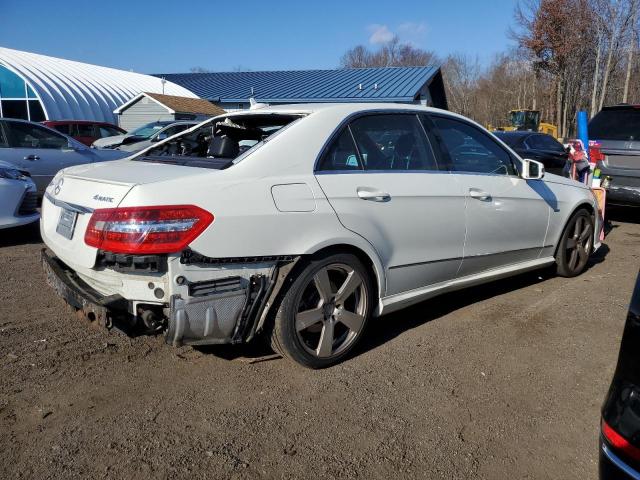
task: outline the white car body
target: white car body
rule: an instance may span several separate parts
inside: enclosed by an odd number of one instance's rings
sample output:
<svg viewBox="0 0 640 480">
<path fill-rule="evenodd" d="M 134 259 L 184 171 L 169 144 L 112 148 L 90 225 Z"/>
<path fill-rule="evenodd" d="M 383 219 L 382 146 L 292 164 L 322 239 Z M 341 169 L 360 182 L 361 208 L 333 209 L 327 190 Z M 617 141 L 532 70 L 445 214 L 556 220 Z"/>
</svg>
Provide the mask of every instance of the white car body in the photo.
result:
<svg viewBox="0 0 640 480">
<path fill-rule="evenodd" d="M 36 186 L 30 177 L 23 175 L 11 164 L 6 162 L 0 161 L 0 229 L 20 226 L 29 224 L 39 220 L 40 215 L 36 208 L 38 196 Z"/>
<path fill-rule="evenodd" d="M 581 207 L 593 212 L 596 233 L 592 244 L 597 249 L 600 226 L 596 201 L 585 185 L 549 173 L 542 180 L 525 180 L 521 174 L 498 175 L 445 171 L 313 171 L 339 127 L 357 116 L 378 114 L 433 115 L 462 120 L 488 134 L 481 126 L 450 112 L 410 105 L 379 104 L 281 105 L 231 114 L 206 121 L 202 125 L 244 115 L 297 115 L 301 117 L 238 157 L 232 166 L 220 170 L 142 161 L 151 148 L 121 161 L 78 166 L 61 171 L 48 188 L 43 202 L 41 236 L 65 270 L 90 288 L 96 297 L 125 299 L 130 314 L 135 316 L 139 305 L 157 305 L 168 317 L 168 342 L 198 344 L 243 341 L 262 329 L 275 294 L 266 296 L 249 336 L 235 338 L 239 312 L 210 319 L 210 312 L 216 301 L 190 295 L 188 284 L 238 277 L 243 285 L 261 276 L 270 280 L 288 260 L 310 257 L 328 248 L 353 252 L 370 262 L 376 287 L 375 315 L 383 315 L 442 293 L 552 264 L 563 229 L 574 211 Z M 93 210 L 159 205 L 194 205 L 214 215 L 214 221 L 189 244 L 188 251 L 205 260 L 192 262 L 178 251 L 166 254 L 166 268 L 155 271 L 128 272 L 98 264 L 99 250 L 83 240 Z M 77 213 L 73 238 L 69 239 L 55 232 L 64 207 Z M 524 163 L 508 146 L 491 136 L 518 163 Z M 82 301 L 81 308 L 90 311 L 95 303 Z M 274 291 L 282 286 L 275 281 Z"/>
</svg>

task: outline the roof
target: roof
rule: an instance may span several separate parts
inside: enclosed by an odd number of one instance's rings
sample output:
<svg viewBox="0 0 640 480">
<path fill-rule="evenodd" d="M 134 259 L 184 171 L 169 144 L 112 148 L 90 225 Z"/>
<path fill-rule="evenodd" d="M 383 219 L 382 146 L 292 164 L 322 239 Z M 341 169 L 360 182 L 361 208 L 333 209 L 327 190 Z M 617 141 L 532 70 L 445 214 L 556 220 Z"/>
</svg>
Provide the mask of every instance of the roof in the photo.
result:
<svg viewBox="0 0 640 480">
<path fill-rule="evenodd" d="M 190 90 L 200 97 L 219 102 L 247 102 L 251 96 L 260 102 L 299 102 L 390 101 L 405 102 L 414 100 L 424 86 L 440 74 L 440 68 L 436 66 L 423 66 L 421 67 L 392 67 L 314 70 L 267 71 L 162 74 L 156 76 L 161 76 Z"/>
<path fill-rule="evenodd" d="M 528 130 L 508 130 L 510 131 L 502 130 L 496 130 L 491 133 L 493 133 L 497 135 L 502 135 L 510 137 L 524 137 L 539 133 L 540 132 L 536 132 Z"/>
<path fill-rule="evenodd" d="M 167 108 L 170 113 L 189 113 L 203 115 L 215 116 L 227 113 L 223 109 L 204 99 L 161 94 L 149 92 L 143 92 L 133 98 L 113 111 L 114 114 L 120 114 L 125 110 L 142 98 L 146 97 Z"/>
<path fill-rule="evenodd" d="M 86 125 L 90 125 L 107 126 L 119 129 L 122 129 L 113 123 L 97 121 L 89 120 L 70 120 L 62 119 L 60 120 L 46 120 L 41 123 L 48 125 L 65 125 L 69 124 Z"/>
<path fill-rule="evenodd" d="M 42 55 L 0 47 L 0 64 L 17 74 L 34 90 L 42 105 L 47 119 L 72 119 L 105 121 L 111 123 L 115 121 L 113 110 L 142 92 L 165 92 L 172 95 L 179 95 L 187 97 L 197 97 L 192 92 L 178 85 L 168 81 L 163 85 L 162 80 L 157 77 Z"/>
</svg>

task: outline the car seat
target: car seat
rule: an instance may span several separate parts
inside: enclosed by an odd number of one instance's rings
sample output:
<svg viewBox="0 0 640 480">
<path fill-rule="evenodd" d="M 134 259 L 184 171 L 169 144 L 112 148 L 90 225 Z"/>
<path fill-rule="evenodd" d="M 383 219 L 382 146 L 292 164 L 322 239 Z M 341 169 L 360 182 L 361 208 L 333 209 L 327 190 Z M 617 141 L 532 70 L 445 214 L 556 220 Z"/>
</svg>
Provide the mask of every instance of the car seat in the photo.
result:
<svg viewBox="0 0 640 480">
<path fill-rule="evenodd" d="M 226 136 L 214 136 L 211 140 L 207 152 L 207 157 L 226 158 L 232 159 L 237 157 L 240 150 L 239 143 L 235 140 Z"/>
</svg>

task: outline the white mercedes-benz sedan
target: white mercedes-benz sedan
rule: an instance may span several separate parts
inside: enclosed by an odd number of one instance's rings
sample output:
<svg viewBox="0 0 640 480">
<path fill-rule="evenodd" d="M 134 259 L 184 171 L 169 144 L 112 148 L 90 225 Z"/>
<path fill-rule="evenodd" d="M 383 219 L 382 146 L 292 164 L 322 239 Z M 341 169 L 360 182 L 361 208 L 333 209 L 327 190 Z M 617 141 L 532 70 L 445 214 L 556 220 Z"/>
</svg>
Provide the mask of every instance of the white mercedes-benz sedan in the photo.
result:
<svg viewBox="0 0 640 480">
<path fill-rule="evenodd" d="M 478 124 L 450 112 L 413 105 L 389 104 L 315 104 L 269 107 L 233 113 L 213 118 L 124 160 L 71 167 L 60 172 L 47 188 L 42 210 L 41 233 L 47 246 L 42 259 L 50 283 L 66 301 L 100 324 L 135 333 L 163 332 L 168 343 L 197 345 L 248 342 L 263 333 L 278 352 L 308 367 L 317 368 L 333 364 L 348 356 L 364 333 L 369 320 L 445 292 L 556 264 L 558 275 L 574 277 L 583 271 L 593 250 L 598 247 L 601 224 L 595 198 L 586 186 L 545 172 L 541 163 L 521 158 Z"/>
</svg>

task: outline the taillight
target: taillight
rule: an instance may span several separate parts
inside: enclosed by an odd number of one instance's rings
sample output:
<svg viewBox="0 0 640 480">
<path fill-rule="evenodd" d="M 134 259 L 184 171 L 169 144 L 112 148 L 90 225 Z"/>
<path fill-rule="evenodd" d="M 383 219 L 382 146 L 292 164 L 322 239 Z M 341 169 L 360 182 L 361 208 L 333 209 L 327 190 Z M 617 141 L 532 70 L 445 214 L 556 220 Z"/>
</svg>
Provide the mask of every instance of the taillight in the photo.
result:
<svg viewBox="0 0 640 480">
<path fill-rule="evenodd" d="M 633 445 L 626 439 L 616 431 L 603 420 L 602 423 L 602 432 L 604 437 L 611 446 L 620 452 L 637 461 L 640 461 L 640 448 Z"/>
<path fill-rule="evenodd" d="M 171 205 L 167 206 L 129 207 L 94 210 L 85 233 L 85 243 L 90 246 L 114 253 L 131 253 L 148 254 L 171 253 L 182 250 L 206 229 L 214 221 L 214 215 L 196 206 L 190 205 Z"/>
</svg>

